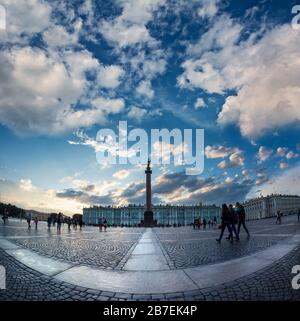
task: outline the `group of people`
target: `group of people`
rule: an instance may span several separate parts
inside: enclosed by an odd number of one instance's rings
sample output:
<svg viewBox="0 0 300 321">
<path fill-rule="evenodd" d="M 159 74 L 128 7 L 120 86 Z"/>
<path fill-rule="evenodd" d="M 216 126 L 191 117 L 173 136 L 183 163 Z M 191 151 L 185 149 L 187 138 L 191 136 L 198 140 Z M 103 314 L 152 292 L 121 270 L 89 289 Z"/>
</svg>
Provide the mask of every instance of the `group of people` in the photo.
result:
<svg viewBox="0 0 300 321">
<path fill-rule="evenodd" d="M 238 201 L 234 209 L 232 203 L 228 206 L 225 204 L 222 205 L 221 220 L 221 232 L 219 238 L 215 240 L 220 243 L 222 239 L 224 232 L 227 227 L 229 234 L 227 238 L 229 241 L 233 242 L 234 235 L 237 242 L 239 239 L 240 229 L 242 225 L 247 234 L 247 238 L 250 238 L 250 234 L 248 229 L 245 223 L 246 217 L 244 208 Z"/>
<path fill-rule="evenodd" d="M 217 219 L 215 216 L 213 220 L 208 220 L 208 221 L 204 218 L 202 221 L 201 218 L 197 218 L 194 220 L 193 227 L 195 229 L 201 229 L 201 225 L 205 231 L 207 224 L 209 228 L 217 227 Z"/>
<path fill-rule="evenodd" d="M 101 218 L 101 216 L 98 220 L 99 231 L 102 232 L 103 228 L 106 233 L 107 228 L 107 224 L 108 226 L 106 218 Z"/>
<path fill-rule="evenodd" d="M 32 214 L 30 213 L 29 212 L 26 216 L 26 220 L 28 225 L 28 229 L 31 229 L 31 222 L 33 219 L 33 221 L 35 225 L 35 229 L 39 228 L 38 227 L 38 223 L 39 221 L 37 216 L 36 216 L 32 219 Z"/>
<path fill-rule="evenodd" d="M 59 232 L 61 231 L 61 227 L 65 222 L 68 224 L 68 228 L 69 232 L 71 229 L 71 225 L 73 225 L 73 228 L 77 230 L 77 226 L 79 225 L 80 230 L 82 230 L 83 222 L 84 221 L 70 218 L 64 219 L 63 215 L 60 211 L 55 219 L 54 219 L 49 215 L 47 219 L 47 223 L 48 229 L 49 231 L 51 229 L 51 225 L 55 226 L 56 224 L 57 231 Z M 31 222 L 33 221 L 35 225 L 35 229 L 39 228 L 38 227 L 38 223 L 39 221 L 37 216 L 36 215 L 33 219 L 31 213 L 26 214 L 26 220 L 28 225 L 28 229 L 31 229 Z"/>
</svg>

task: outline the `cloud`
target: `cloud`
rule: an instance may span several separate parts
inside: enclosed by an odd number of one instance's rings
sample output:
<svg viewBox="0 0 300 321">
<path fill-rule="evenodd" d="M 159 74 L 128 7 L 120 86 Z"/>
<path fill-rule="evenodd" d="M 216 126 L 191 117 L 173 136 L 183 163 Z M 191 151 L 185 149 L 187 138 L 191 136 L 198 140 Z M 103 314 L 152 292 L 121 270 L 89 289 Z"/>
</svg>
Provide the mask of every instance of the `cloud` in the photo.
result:
<svg viewBox="0 0 300 321">
<path fill-rule="evenodd" d="M 218 145 L 210 146 L 209 144 L 205 149 L 205 154 L 207 158 L 224 158 L 228 156 L 233 150 L 232 148 L 228 148 L 224 146 Z"/>
<path fill-rule="evenodd" d="M 113 178 L 114 177 L 118 179 L 123 179 L 128 177 L 130 173 L 128 170 L 121 170 L 116 172 L 113 174 Z"/>
<path fill-rule="evenodd" d="M 45 31 L 50 25 L 51 23 L 51 14 L 52 10 L 51 5 L 43 1 L 37 0 L 25 1 L 27 0 L 2 0 L 1 4 L 5 7 L 7 16 L 7 23 L 5 32 L 0 32 L 0 42 L 7 42 L 12 43 L 17 42 L 26 43 L 34 34 Z"/>
<path fill-rule="evenodd" d="M 226 94 L 230 90 L 234 90 L 235 94 L 228 96 L 218 116 L 219 125 L 238 124 L 242 135 L 250 139 L 257 138 L 274 129 L 284 127 L 300 120 L 300 110 L 297 105 L 300 100 L 300 94 L 298 89 L 300 85 L 300 66 L 298 62 L 298 53 L 300 49 L 300 33 L 293 30 L 289 24 L 280 25 L 269 29 L 263 29 L 249 34 L 241 40 L 242 32 L 245 26 L 231 18 L 226 13 L 217 17 L 208 31 L 201 36 L 198 42 L 187 46 L 187 59 L 182 63 L 183 73 L 177 78 L 179 87 L 192 89 L 200 88 L 210 93 Z"/>
<path fill-rule="evenodd" d="M 147 114 L 147 110 L 143 108 L 135 107 L 137 106 L 132 106 L 127 114 L 128 118 L 136 120 L 137 122 L 141 122 L 143 119 Z"/>
<path fill-rule="evenodd" d="M 66 189 L 66 190 L 59 192 L 56 193 L 56 197 L 64 199 L 73 200 L 75 200 L 83 204 L 94 205 L 112 205 L 113 203 L 113 199 L 110 194 L 102 195 L 92 195 L 83 191 L 71 189 Z"/>
<path fill-rule="evenodd" d="M 120 1 L 120 5 L 122 9 L 122 14 L 111 20 L 102 20 L 100 23 L 100 31 L 104 38 L 109 41 L 122 48 L 140 43 L 146 43 L 151 44 L 155 43 L 154 39 L 151 37 L 146 24 L 153 19 L 153 14 L 158 10 L 160 6 L 164 4 L 166 0 L 130 0 L 128 1 Z"/>
<path fill-rule="evenodd" d="M 22 189 L 26 191 L 30 191 L 34 190 L 35 187 L 33 185 L 31 180 L 29 179 L 21 179 L 19 183 L 19 187 Z"/>
<path fill-rule="evenodd" d="M 76 105 L 81 98 L 88 94 L 88 90 L 92 85 L 85 74 L 89 71 L 95 71 L 99 66 L 98 61 L 87 51 L 69 52 L 61 59 L 56 59 L 48 55 L 40 49 L 27 47 L 20 49 L 13 49 L 1 52 L 0 57 L 1 65 L 5 65 L 0 74 L 1 91 L 0 100 L 0 115 L 1 123 L 9 127 L 19 134 L 34 133 L 49 135 L 61 133 L 65 131 L 82 127 L 90 126 L 96 123 L 104 123 L 108 114 L 122 111 L 124 105 L 123 99 L 97 98 L 92 101 L 92 105 L 85 109 L 75 109 L 72 105 Z"/>
<path fill-rule="evenodd" d="M 230 154 L 228 161 L 226 160 L 221 161 L 217 166 L 221 169 L 226 169 L 238 166 L 243 166 L 244 164 L 245 159 L 244 152 L 240 150 L 237 148 L 236 148 L 233 150 L 235 151 Z"/>
<path fill-rule="evenodd" d="M 297 158 L 298 156 L 298 154 L 296 154 L 292 151 L 290 151 L 286 154 L 286 158 L 288 159 Z"/>
<path fill-rule="evenodd" d="M 257 170 L 256 174 L 257 178 L 255 183 L 256 183 L 257 186 L 261 185 L 269 181 L 269 178 L 267 173 L 265 169 L 261 169 Z"/>
<path fill-rule="evenodd" d="M 283 127 L 300 120 L 300 114 L 298 106 L 300 95 L 298 88 L 300 84 L 300 69 L 297 52 L 300 50 L 300 35 L 291 28 L 289 24 L 274 28 L 268 32 L 257 42 L 248 42 L 232 48 L 231 57 L 227 62 L 227 66 L 222 66 L 224 74 L 230 78 L 227 88 L 237 88 L 237 94 L 233 96 L 228 97 L 219 115 L 218 120 L 220 124 L 238 123 L 242 134 L 250 138 L 255 138 L 260 136 L 271 129 Z M 220 59 L 224 58 L 225 53 L 221 54 Z M 240 81 L 234 81 L 235 76 Z"/>
<path fill-rule="evenodd" d="M 198 15 L 202 18 L 211 18 L 215 16 L 217 14 L 218 10 L 218 6 L 217 6 L 220 1 L 218 0 L 202 0 L 202 2 L 201 6 L 198 10 Z"/>
<path fill-rule="evenodd" d="M 145 80 L 141 81 L 136 90 L 137 92 L 137 93 L 150 99 L 152 99 L 154 95 L 154 90 L 152 89 L 151 82 L 148 80 Z"/>
<path fill-rule="evenodd" d="M 205 101 L 201 98 L 197 98 L 197 99 L 194 106 L 196 110 L 197 109 L 200 109 L 205 107 L 206 106 Z"/>
<path fill-rule="evenodd" d="M 257 157 L 259 161 L 259 162 L 263 162 L 270 158 L 270 157 L 273 153 L 273 150 L 264 146 L 260 146 Z"/>
<path fill-rule="evenodd" d="M 190 204 L 204 203 L 209 204 L 217 204 L 240 201 L 243 201 L 245 197 L 250 190 L 254 183 L 252 180 L 246 179 L 239 180 L 239 177 L 228 178 L 223 181 L 215 177 L 205 178 L 192 176 L 188 176 L 183 172 L 179 172 L 177 173 L 165 174 L 158 177 L 153 185 L 153 191 L 163 203 Z"/>
<path fill-rule="evenodd" d="M 288 150 L 286 147 L 278 147 L 276 151 L 276 155 L 280 157 L 284 157 L 286 154 Z"/>
<path fill-rule="evenodd" d="M 121 79 L 124 76 L 125 72 L 120 66 L 112 65 L 110 66 L 103 66 L 100 70 L 98 76 L 98 83 L 101 87 L 106 88 L 112 88 L 112 89 L 116 88 L 120 85 Z"/>
<path fill-rule="evenodd" d="M 288 163 L 284 162 L 280 162 L 279 167 L 280 169 L 284 169 L 289 167 Z"/>
<path fill-rule="evenodd" d="M 269 181 L 267 181 L 259 187 L 259 191 L 254 187 L 252 188 L 247 196 L 249 198 L 257 196 L 261 193 L 264 195 L 268 195 L 274 193 L 274 194 L 278 193 L 283 194 L 300 195 L 300 165 L 299 163 L 294 167 L 286 170 L 282 172 L 277 173 L 272 176 Z"/>
</svg>

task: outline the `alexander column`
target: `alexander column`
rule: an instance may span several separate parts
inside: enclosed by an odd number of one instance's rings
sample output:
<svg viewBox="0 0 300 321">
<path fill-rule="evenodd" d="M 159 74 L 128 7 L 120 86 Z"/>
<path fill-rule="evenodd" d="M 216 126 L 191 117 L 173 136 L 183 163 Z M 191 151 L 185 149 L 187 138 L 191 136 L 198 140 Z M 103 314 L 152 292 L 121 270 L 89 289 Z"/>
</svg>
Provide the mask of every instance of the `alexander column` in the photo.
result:
<svg viewBox="0 0 300 321">
<path fill-rule="evenodd" d="M 152 170 L 151 169 L 150 165 L 151 161 L 149 159 L 148 162 L 147 167 L 145 172 L 146 176 L 146 210 L 144 213 L 144 220 L 142 223 L 143 226 L 151 227 L 156 225 L 156 221 L 153 220 L 152 203 L 151 179 Z"/>
</svg>

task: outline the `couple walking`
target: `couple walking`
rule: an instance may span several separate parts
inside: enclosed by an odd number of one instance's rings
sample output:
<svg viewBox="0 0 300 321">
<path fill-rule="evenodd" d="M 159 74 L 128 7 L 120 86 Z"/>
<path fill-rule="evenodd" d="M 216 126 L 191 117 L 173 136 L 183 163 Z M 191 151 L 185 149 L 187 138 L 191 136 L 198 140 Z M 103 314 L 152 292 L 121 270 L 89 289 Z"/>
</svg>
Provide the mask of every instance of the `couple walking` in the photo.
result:
<svg viewBox="0 0 300 321">
<path fill-rule="evenodd" d="M 237 241 L 239 241 L 240 226 L 241 227 L 242 225 L 247 234 L 247 237 L 250 238 L 250 235 L 248 230 L 245 224 L 245 210 L 243 206 L 239 203 L 237 201 L 236 206 L 236 211 L 231 204 L 227 207 L 226 203 L 222 205 L 221 224 L 221 232 L 220 236 L 216 241 L 220 243 L 223 236 L 223 234 L 227 226 L 227 228 L 229 232 L 229 236 L 226 238 L 231 241 L 233 241 L 233 232 L 235 236 Z M 238 228 L 236 231 L 236 225 L 238 222 Z"/>
</svg>

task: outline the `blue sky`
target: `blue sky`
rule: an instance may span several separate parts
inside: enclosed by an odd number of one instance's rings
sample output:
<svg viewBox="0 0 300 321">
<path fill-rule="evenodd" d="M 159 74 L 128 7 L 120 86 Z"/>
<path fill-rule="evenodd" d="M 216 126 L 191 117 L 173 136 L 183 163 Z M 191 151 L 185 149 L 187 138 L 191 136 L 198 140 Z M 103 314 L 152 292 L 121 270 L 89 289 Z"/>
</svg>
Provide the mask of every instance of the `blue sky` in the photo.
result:
<svg viewBox="0 0 300 321">
<path fill-rule="evenodd" d="M 285 193 L 300 194 L 300 126 L 300 61 L 300 31 L 292 28 L 292 8 L 298 1 L 145 0 L 82 1 L 0 0 L 6 11 L 6 30 L 0 30 L 0 186 L 1 200 L 41 211 L 63 211 L 68 214 L 81 212 L 82 207 L 94 204 L 111 204 L 144 203 L 144 166 L 121 165 L 107 166 L 96 163 L 96 132 L 103 127 L 117 130 L 119 120 L 127 120 L 129 128 L 143 128 L 149 132 L 152 128 L 205 129 L 205 170 L 200 176 L 186 176 L 183 166 L 154 166 L 153 171 L 153 197 L 155 203 L 214 203 L 231 202 L 269 193 Z"/>
</svg>

